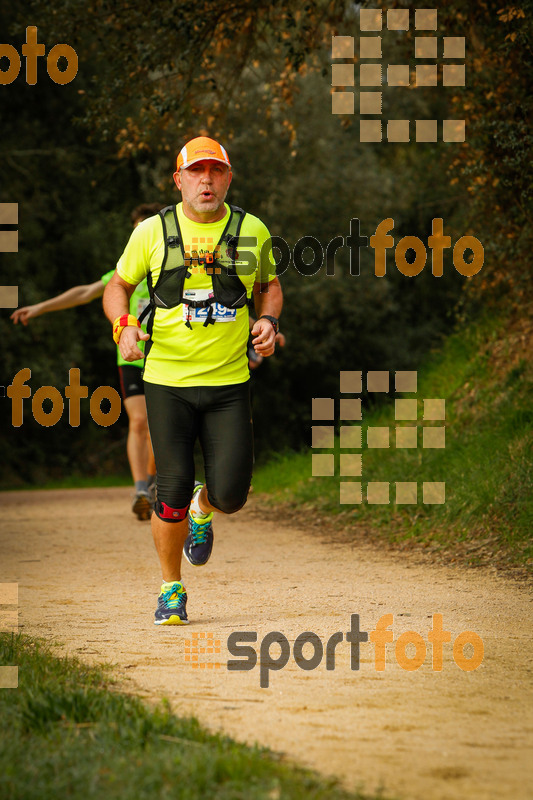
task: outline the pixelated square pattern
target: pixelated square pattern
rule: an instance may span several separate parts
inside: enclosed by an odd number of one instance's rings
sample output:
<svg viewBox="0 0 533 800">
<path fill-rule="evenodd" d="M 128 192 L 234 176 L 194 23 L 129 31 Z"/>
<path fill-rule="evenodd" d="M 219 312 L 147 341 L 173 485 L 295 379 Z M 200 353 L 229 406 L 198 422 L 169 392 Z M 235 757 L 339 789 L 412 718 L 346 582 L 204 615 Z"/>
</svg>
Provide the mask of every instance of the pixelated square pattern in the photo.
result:
<svg viewBox="0 0 533 800">
<path fill-rule="evenodd" d="M 18 583 L 0 583 L 0 632 L 5 633 L 16 633 L 18 630 Z"/>
<path fill-rule="evenodd" d="M 410 125 L 409 120 L 389 120 L 387 124 L 387 138 L 389 142 L 406 142 L 410 141 Z"/>
<path fill-rule="evenodd" d="M 360 142 L 380 142 L 382 138 L 382 125 L 380 120 L 364 120 L 360 120 Z"/>
<path fill-rule="evenodd" d="M 18 203 L 0 203 L 0 224 L 5 225 L 14 225 L 18 224 Z"/>
<path fill-rule="evenodd" d="M 339 432 L 340 453 L 312 453 L 312 475 L 334 477 L 337 465 L 339 479 L 339 502 L 346 505 L 363 503 L 362 485 L 360 481 L 342 480 L 346 478 L 360 478 L 363 473 L 363 453 L 341 451 L 362 449 L 362 425 L 341 425 Z M 369 481 L 366 487 L 365 500 L 370 504 L 387 504 L 394 501 L 399 505 L 417 505 L 419 496 L 419 484 L 413 481 L 397 481 L 393 484 L 381 481 Z M 416 449 L 418 445 L 418 399 L 414 397 L 395 398 L 395 419 L 401 423 L 393 428 L 393 437 L 396 447 Z M 360 393 L 365 380 L 368 391 L 390 391 L 390 372 L 369 370 L 365 375 L 360 371 L 344 371 L 339 373 L 339 385 L 342 393 Z M 424 425 L 422 427 L 422 448 L 445 448 L 445 425 Z M 312 447 L 317 448 L 335 448 L 335 429 L 333 425 L 312 425 Z M 383 426 L 368 426 L 366 433 L 367 448 L 382 449 L 390 448 L 390 428 Z M 445 502 L 445 482 L 423 481 L 422 486 L 422 503 L 427 504 L 441 504 Z M 446 412 L 444 398 L 422 398 L 424 421 L 444 421 Z M 394 372 L 394 391 L 407 394 L 417 392 L 417 371 L 404 371 Z M 341 397 L 339 401 L 340 420 L 362 419 L 361 399 Z M 333 419 L 335 415 L 335 402 L 333 398 L 313 398 L 313 419 Z M 390 498 L 392 485 L 394 498 Z"/>
<path fill-rule="evenodd" d="M 334 426 L 312 426 L 312 448 L 334 448 Z"/>
<path fill-rule="evenodd" d="M 360 482 L 344 482 L 346 481 L 340 483 L 340 504 L 362 504 L 362 486 Z"/>
<path fill-rule="evenodd" d="M 395 399 L 395 420 L 417 420 L 417 399 Z"/>
<path fill-rule="evenodd" d="M 334 36 L 332 39 L 332 59 L 337 59 L 354 58 L 354 37 L 350 36 Z"/>
<path fill-rule="evenodd" d="M 415 37 L 415 58 L 426 58 L 437 59 L 437 38 L 435 37 L 425 36 L 427 37 Z"/>
<path fill-rule="evenodd" d="M 465 86 L 465 64 L 443 64 L 443 86 Z"/>
<path fill-rule="evenodd" d="M 389 482 L 369 482 L 367 485 L 367 502 L 370 504 L 387 504 L 390 502 L 389 497 Z"/>
<path fill-rule="evenodd" d="M 389 86 L 409 86 L 410 80 L 410 76 L 409 65 L 388 65 L 387 70 L 387 82 Z"/>
<path fill-rule="evenodd" d="M 380 115 L 382 112 L 382 92 L 360 92 L 359 98 L 360 100 L 360 114 L 371 114 Z"/>
<path fill-rule="evenodd" d="M 340 475 L 344 477 L 345 476 L 357 477 L 362 475 L 362 454 L 350 454 L 340 453 Z"/>
<path fill-rule="evenodd" d="M 415 120 L 416 129 L 416 142 L 437 142 L 437 120 Z"/>
<path fill-rule="evenodd" d="M 201 657 L 212 654 L 221 654 L 220 639 L 214 639 L 213 633 L 197 632 L 192 633 L 192 640 L 186 639 L 184 643 L 184 658 L 185 662 L 191 662 L 192 668 L 207 669 L 220 668 L 221 664 L 213 661 L 204 661 Z"/>
<path fill-rule="evenodd" d="M 415 68 L 415 74 L 416 86 L 437 86 L 437 65 L 417 65 Z"/>
<path fill-rule="evenodd" d="M 437 30 L 437 9 L 433 8 L 431 9 L 419 9 L 415 10 L 415 29 L 420 30 Z"/>
<path fill-rule="evenodd" d="M 332 86 L 354 86 L 355 81 L 354 76 L 354 64 L 332 64 Z"/>
<path fill-rule="evenodd" d="M 18 688 L 18 666 L 0 666 L 0 689 L 5 689 Z"/>
<path fill-rule="evenodd" d="M 369 427 L 367 431 L 367 444 L 369 448 L 389 448 L 389 427 Z"/>
<path fill-rule="evenodd" d="M 363 58 L 382 59 L 382 41 L 380 36 L 360 37 L 360 57 Z"/>
<path fill-rule="evenodd" d="M 18 231 L 0 231 L 0 252 L 10 253 L 14 252 L 18 252 Z"/>
<path fill-rule="evenodd" d="M 465 120 L 443 120 L 443 142 L 464 142 L 466 137 L 466 133 Z"/>
<path fill-rule="evenodd" d="M 436 8 L 414 9 L 414 30 L 424 34 L 415 36 L 415 58 L 436 60 L 438 56 L 438 38 L 430 33 L 438 30 L 438 13 Z M 408 31 L 410 27 L 410 9 L 388 9 L 383 12 L 379 9 L 359 9 L 360 29 L 363 34 L 374 34 L 382 31 L 385 19 L 388 31 Z M 382 35 L 362 35 L 359 42 L 359 54 L 361 59 L 382 60 Z M 411 141 L 409 120 L 387 120 L 385 141 L 395 143 L 406 143 Z M 413 77 L 416 87 L 435 87 L 439 84 L 437 64 L 416 64 Z M 387 65 L 386 80 L 390 87 L 407 87 L 412 84 L 409 64 Z M 364 87 L 378 87 L 383 83 L 382 64 L 368 64 L 360 63 L 359 86 Z M 452 143 L 464 142 L 466 135 L 465 120 L 444 120 L 442 128 L 442 141 Z M 442 64 L 442 85 L 452 87 L 465 85 L 465 64 Z M 381 121 L 360 119 L 360 141 L 370 143 L 383 141 L 384 135 Z M 443 41 L 443 58 L 448 59 L 465 59 L 465 37 L 444 36 Z M 415 120 L 415 142 L 437 142 L 437 120 Z M 335 92 L 332 96 L 332 114 L 354 114 L 354 92 Z M 332 58 L 354 59 L 354 37 L 332 37 Z M 353 86 L 352 64 L 332 65 L 332 85 L 342 87 Z M 383 112 L 382 96 L 359 97 L 359 114 L 380 116 Z"/>
<path fill-rule="evenodd" d="M 405 393 L 417 393 L 417 371 L 397 371 L 395 374 L 395 391 Z"/>
<path fill-rule="evenodd" d="M 360 64 L 360 86 L 364 87 L 381 86 L 382 82 L 382 69 L 381 64 Z"/>
<path fill-rule="evenodd" d="M 312 476 L 317 477 L 334 476 L 335 472 L 335 467 L 334 454 L 318 454 L 312 453 Z"/>
<path fill-rule="evenodd" d="M 0 608 L 0 632 L 18 632 L 18 606 L 13 606 L 9 608 Z"/>
<path fill-rule="evenodd" d="M 423 482 L 423 504 L 443 504 L 445 501 L 445 482 Z"/>
<path fill-rule="evenodd" d="M 334 402 L 333 398 L 312 398 L 312 420 L 334 420 Z"/>
<path fill-rule="evenodd" d="M 443 58 L 456 58 L 460 59 L 465 58 L 465 37 L 443 37 Z"/>
<path fill-rule="evenodd" d="M 396 504 L 417 504 L 417 482 L 396 482 L 395 486 L 396 488 Z"/>
<path fill-rule="evenodd" d="M 340 448 L 347 448 L 360 449 L 362 446 L 362 431 L 361 426 L 340 426 Z"/>
<path fill-rule="evenodd" d="M 18 605 L 18 583 L 13 582 L 11 583 L 0 583 L 0 605 Z"/>
<path fill-rule="evenodd" d="M 445 448 L 445 427 L 431 427 L 423 426 L 423 448 Z"/>
<path fill-rule="evenodd" d="M 341 398 L 339 404 L 339 412 L 340 419 L 348 421 L 353 420 L 361 420 L 362 416 L 361 405 L 361 399 L 357 398 L 353 399 Z"/>
<path fill-rule="evenodd" d="M 362 371 L 340 371 L 340 389 L 341 393 L 353 393 L 358 394 L 362 392 Z"/>
<path fill-rule="evenodd" d="M 367 390 L 370 392 L 389 392 L 389 371 L 369 371 L 367 374 Z"/>
<path fill-rule="evenodd" d="M 396 427 L 395 432 L 396 448 L 417 448 L 417 426 L 410 426 L 408 427 Z"/>
<path fill-rule="evenodd" d="M 334 92 L 332 95 L 332 114 L 354 114 L 354 98 L 355 96 L 353 92 Z"/>
<path fill-rule="evenodd" d="M 378 31 L 382 30 L 382 14 L 381 10 L 373 9 L 360 9 L 360 31 Z"/>
<path fill-rule="evenodd" d="M 0 308 L 17 308 L 19 304 L 18 301 L 18 286 L 0 286 Z"/>
<path fill-rule="evenodd" d="M 409 9 L 392 9 L 387 12 L 387 26 L 388 30 L 409 30 Z"/>
<path fill-rule="evenodd" d="M 424 420 L 445 420 L 445 399 L 423 399 L 424 407 L 423 416 Z"/>
</svg>

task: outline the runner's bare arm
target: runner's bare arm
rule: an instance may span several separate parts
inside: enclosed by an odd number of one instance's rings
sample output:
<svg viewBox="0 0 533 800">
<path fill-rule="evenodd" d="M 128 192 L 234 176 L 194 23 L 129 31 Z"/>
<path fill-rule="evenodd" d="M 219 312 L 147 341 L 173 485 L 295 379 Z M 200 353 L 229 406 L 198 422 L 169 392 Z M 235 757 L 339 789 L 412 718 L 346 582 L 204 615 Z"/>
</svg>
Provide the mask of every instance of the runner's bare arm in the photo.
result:
<svg viewBox="0 0 533 800">
<path fill-rule="evenodd" d="M 268 283 L 255 282 L 253 289 L 255 308 L 258 318 L 265 314 L 279 319 L 283 303 L 282 288 L 277 277 Z M 251 331 L 252 335 L 255 337 L 252 341 L 255 351 L 262 356 L 271 356 L 275 350 L 276 331 L 270 321 L 266 319 L 257 319 Z"/>
<path fill-rule="evenodd" d="M 129 314 L 129 301 L 132 294 L 135 289 L 135 285 L 127 283 L 115 272 L 105 289 L 103 300 L 104 312 L 112 325 L 117 317 Z M 149 334 L 145 334 L 138 326 L 126 326 L 122 332 L 118 346 L 122 357 L 127 361 L 135 361 L 145 357 L 136 344 L 140 340 L 149 340 Z"/>
<path fill-rule="evenodd" d="M 30 319 L 46 313 L 67 309 L 91 302 L 93 300 L 103 295 L 104 291 L 104 283 L 100 280 L 91 284 L 75 286 L 64 292 L 47 300 L 31 305 L 18 308 L 11 314 L 11 318 L 16 325 L 19 321 L 26 326 Z"/>
</svg>

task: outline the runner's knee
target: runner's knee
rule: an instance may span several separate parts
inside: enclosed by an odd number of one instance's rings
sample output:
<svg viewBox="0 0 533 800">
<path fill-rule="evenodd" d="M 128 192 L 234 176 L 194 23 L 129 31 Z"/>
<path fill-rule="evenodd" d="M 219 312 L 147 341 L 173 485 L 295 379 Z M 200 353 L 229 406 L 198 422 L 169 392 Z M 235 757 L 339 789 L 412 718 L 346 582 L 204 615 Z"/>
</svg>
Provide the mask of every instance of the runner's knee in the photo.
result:
<svg viewBox="0 0 533 800">
<path fill-rule="evenodd" d="M 154 512 L 158 518 L 166 522 L 172 522 L 174 523 L 179 522 L 185 519 L 189 508 L 189 504 L 181 508 L 168 506 L 165 502 L 158 499 L 154 505 Z"/>
<path fill-rule="evenodd" d="M 178 474 L 174 472 L 170 473 L 161 473 L 158 469 L 157 478 L 157 498 L 161 506 L 159 510 L 157 502 L 155 508 L 156 515 L 165 520 L 171 519 L 174 511 L 180 512 L 185 508 L 185 516 L 188 509 L 191 499 L 194 486 L 194 474 L 191 469 L 190 474 L 186 475 Z M 173 517 L 179 521 L 181 513 Z"/>
<path fill-rule="evenodd" d="M 208 500 L 211 505 L 219 511 L 226 514 L 232 514 L 237 512 L 245 505 L 248 494 L 248 486 L 245 493 L 241 492 L 231 492 L 221 493 L 213 495 L 208 486 Z"/>
<path fill-rule="evenodd" d="M 146 415 L 140 414 L 134 414 L 129 417 L 129 430 L 134 433 L 138 435 L 144 435 L 148 434 L 148 426 L 147 419 Z"/>
</svg>

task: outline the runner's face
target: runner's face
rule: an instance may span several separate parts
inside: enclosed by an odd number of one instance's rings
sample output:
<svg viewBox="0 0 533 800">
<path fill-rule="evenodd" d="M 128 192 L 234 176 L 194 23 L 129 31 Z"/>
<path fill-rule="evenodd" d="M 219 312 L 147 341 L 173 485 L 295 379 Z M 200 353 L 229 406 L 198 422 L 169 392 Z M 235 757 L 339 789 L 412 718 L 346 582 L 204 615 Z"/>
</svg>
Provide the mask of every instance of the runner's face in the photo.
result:
<svg viewBox="0 0 533 800">
<path fill-rule="evenodd" d="M 211 160 L 201 160 L 173 174 L 175 182 L 182 195 L 184 212 L 189 218 L 203 222 L 216 221 L 223 218 L 225 213 L 224 201 L 232 178 L 232 174 L 228 166 L 217 161 Z"/>
</svg>

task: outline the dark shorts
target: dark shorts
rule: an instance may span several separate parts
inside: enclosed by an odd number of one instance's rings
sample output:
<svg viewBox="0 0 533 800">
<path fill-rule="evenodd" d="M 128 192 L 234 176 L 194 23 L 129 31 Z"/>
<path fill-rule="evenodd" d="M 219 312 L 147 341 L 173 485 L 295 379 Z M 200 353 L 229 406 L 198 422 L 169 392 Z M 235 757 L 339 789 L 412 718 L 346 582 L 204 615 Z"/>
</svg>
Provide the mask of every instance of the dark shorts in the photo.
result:
<svg viewBox="0 0 533 800">
<path fill-rule="evenodd" d="M 124 400 L 131 396 L 145 394 L 144 383 L 142 376 L 142 368 L 131 365 L 123 365 L 118 367 L 121 391 Z"/>
<path fill-rule="evenodd" d="M 253 433 L 250 402 L 249 381 L 241 384 L 210 387 L 168 387 L 145 382 L 145 391 L 150 432 L 157 470 L 157 498 L 172 508 L 181 509 L 189 505 L 194 486 L 195 470 L 193 454 L 195 441 L 199 439 L 202 448 L 209 503 L 224 513 L 233 513 L 245 504 L 251 482 L 253 462 Z"/>
</svg>

